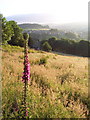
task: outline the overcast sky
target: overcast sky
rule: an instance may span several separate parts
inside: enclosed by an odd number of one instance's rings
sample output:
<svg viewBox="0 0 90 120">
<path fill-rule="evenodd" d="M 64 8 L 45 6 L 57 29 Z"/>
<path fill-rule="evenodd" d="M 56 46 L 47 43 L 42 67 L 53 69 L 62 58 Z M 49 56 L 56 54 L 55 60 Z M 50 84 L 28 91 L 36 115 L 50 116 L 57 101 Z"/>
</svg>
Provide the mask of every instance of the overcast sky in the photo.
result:
<svg viewBox="0 0 90 120">
<path fill-rule="evenodd" d="M 88 20 L 88 0 L 0 0 L 0 13 L 2 13 L 5 17 L 14 15 L 35 13 L 37 14 L 38 13 L 47 14 L 51 14 L 55 17 L 57 18 L 57 23 L 58 21 L 67 22 L 87 22 Z"/>
</svg>

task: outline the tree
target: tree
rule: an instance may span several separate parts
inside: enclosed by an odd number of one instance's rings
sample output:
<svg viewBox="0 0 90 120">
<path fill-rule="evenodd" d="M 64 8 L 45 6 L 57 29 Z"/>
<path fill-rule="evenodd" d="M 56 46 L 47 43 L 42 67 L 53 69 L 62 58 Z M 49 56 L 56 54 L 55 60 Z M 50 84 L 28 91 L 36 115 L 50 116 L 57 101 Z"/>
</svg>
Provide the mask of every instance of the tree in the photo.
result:
<svg viewBox="0 0 90 120">
<path fill-rule="evenodd" d="M 51 37 L 50 39 L 49 37 L 48 43 L 51 45 L 52 49 L 53 51 L 54 49 L 56 41 L 57 43 L 57 38 L 55 37 Z"/>
<path fill-rule="evenodd" d="M 12 45 L 14 45 L 23 46 L 24 44 L 23 34 L 22 33 L 23 29 L 20 28 L 15 21 L 7 21 L 6 18 L 1 15 L 0 16 L 0 17 L 2 21 L 2 43 L 8 43 Z"/>
<path fill-rule="evenodd" d="M 2 42 L 5 43 L 7 43 L 10 39 L 11 41 L 11 37 L 13 36 L 13 30 L 10 24 L 6 19 L 6 18 L 2 16 L 1 20 L 2 18 Z"/>
<path fill-rule="evenodd" d="M 23 29 L 19 27 L 15 21 L 9 21 L 10 26 L 11 25 L 13 33 L 13 36 L 12 36 L 10 41 L 8 42 L 9 44 L 23 47 L 24 46 L 24 42 L 23 35 L 22 33 Z"/>
<path fill-rule="evenodd" d="M 48 51 L 48 52 L 52 50 L 52 48 L 48 42 L 44 42 L 46 43 L 43 43 L 42 48 L 43 50 Z"/>
<path fill-rule="evenodd" d="M 28 44 L 32 49 L 33 47 L 34 42 L 30 35 L 29 33 L 29 39 Z"/>
</svg>

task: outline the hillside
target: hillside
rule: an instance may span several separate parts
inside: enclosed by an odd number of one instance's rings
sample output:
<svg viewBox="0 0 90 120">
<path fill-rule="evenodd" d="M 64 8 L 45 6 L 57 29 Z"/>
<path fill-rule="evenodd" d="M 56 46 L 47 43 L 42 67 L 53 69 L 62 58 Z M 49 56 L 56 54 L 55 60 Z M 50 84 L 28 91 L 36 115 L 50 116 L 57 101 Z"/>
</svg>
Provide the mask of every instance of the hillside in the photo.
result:
<svg viewBox="0 0 90 120">
<path fill-rule="evenodd" d="M 90 101 L 88 98 L 88 58 L 84 57 L 69 56 L 53 54 L 54 53 L 49 53 L 41 51 L 36 51 L 32 49 L 29 49 L 29 53 L 28 53 L 30 64 L 31 62 L 31 79 L 28 88 L 27 102 L 28 114 L 29 118 L 84 118 L 88 117 L 88 113 L 90 104 L 89 105 Z M 9 46 L 3 46 L 2 55 L 2 96 L 3 94 L 2 103 L 2 107 L 4 118 L 10 118 L 15 117 L 19 115 L 20 117 L 20 113 L 18 111 L 14 111 L 15 106 L 17 105 L 19 111 L 21 108 L 22 97 L 23 85 L 22 81 L 23 65 L 23 59 L 24 57 L 23 48 L 12 46 L 12 47 L 8 45 Z"/>
<path fill-rule="evenodd" d="M 56 29 L 60 30 L 58 29 L 63 30 L 64 30 L 68 32 L 72 31 L 73 32 L 77 34 L 83 39 L 89 40 L 88 39 L 88 22 L 86 23 L 83 22 L 79 23 L 71 23 L 63 24 L 59 25 L 61 24 L 55 24 L 57 25 L 53 24 L 49 25 L 50 28 Z"/>
<path fill-rule="evenodd" d="M 60 18 L 56 17 L 53 17 L 53 15 L 45 14 L 26 14 L 24 15 L 16 15 L 7 17 L 7 19 L 8 21 L 13 20 L 17 22 L 18 24 L 25 23 L 35 23 L 47 25 L 51 28 L 54 29 L 63 30 L 69 32 L 73 32 L 77 34 L 79 34 L 80 38 L 88 40 L 88 22 L 80 22 L 66 23 L 62 23 L 60 20 L 60 23 L 55 22 L 57 18 L 57 20 Z"/>
<path fill-rule="evenodd" d="M 48 24 L 47 26 L 43 26 L 39 24 L 32 24 L 26 23 L 28 24 L 24 23 L 26 24 L 19 24 L 19 28 L 20 27 L 27 30 L 30 29 L 49 29 L 49 28 Z"/>
</svg>

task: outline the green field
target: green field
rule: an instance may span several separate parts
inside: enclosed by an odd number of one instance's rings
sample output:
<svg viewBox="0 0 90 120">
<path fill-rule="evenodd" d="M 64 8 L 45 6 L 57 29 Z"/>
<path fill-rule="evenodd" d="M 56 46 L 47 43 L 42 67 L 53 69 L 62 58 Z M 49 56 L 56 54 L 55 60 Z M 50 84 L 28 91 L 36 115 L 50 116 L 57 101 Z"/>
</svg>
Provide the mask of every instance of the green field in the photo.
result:
<svg viewBox="0 0 90 120">
<path fill-rule="evenodd" d="M 32 49 L 29 49 L 29 51 L 28 55 L 31 66 L 31 79 L 29 85 L 28 83 L 27 101 L 27 105 L 28 117 L 31 118 L 85 118 L 89 117 L 90 104 L 90 100 L 88 97 L 88 58 L 86 57 L 66 56 L 40 51 L 36 51 Z M 22 101 L 23 87 L 22 76 L 24 65 L 23 67 L 24 55 L 23 48 L 10 46 L 11 45 L 6 45 L 8 46 L 3 46 L 2 53 L 2 102 L 3 118 L 22 117 L 21 111 L 22 107 L 21 103 Z M 14 111 L 15 105 L 19 106 L 18 107 L 18 111 Z"/>
</svg>

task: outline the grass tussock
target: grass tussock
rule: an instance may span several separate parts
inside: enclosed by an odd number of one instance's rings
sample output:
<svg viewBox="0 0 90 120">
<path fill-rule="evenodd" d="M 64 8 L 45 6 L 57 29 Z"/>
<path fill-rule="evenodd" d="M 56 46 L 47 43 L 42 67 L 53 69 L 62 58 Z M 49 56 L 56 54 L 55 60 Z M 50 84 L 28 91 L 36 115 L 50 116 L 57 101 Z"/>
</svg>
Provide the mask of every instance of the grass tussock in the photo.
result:
<svg viewBox="0 0 90 120">
<path fill-rule="evenodd" d="M 57 54 L 43 52 L 41 51 L 29 50 L 29 55 L 28 53 L 30 64 L 31 62 L 31 80 L 28 86 L 27 100 L 27 104 L 28 114 L 29 118 L 85 118 L 89 117 L 90 104 L 90 100 L 88 97 L 88 58 L 71 56 L 55 55 Z M 22 97 L 23 85 L 22 81 L 23 65 L 23 59 L 24 57 L 23 48 L 10 46 L 3 46 L 2 57 L 2 86 L 2 96 L 3 94 L 2 102 L 3 118 L 10 118 L 14 117 L 18 118 L 18 115 L 20 118 L 22 111 Z M 19 110 L 20 111 L 15 111 L 15 105 L 17 105 Z"/>
</svg>

